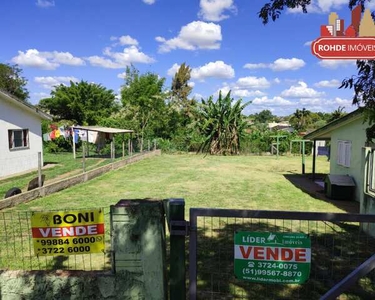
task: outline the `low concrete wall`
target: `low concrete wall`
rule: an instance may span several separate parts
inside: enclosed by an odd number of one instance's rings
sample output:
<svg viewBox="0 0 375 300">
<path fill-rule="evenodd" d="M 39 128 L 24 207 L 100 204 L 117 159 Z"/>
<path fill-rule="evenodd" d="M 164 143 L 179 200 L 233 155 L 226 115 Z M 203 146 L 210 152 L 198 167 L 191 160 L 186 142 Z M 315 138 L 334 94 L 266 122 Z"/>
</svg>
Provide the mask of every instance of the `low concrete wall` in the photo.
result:
<svg viewBox="0 0 375 300">
<path fill-rule="evenodd" d="M 105 272 L 58 271 L 57 272 L 35 271 L 2 271 L 0 275 L 0 284 L 1 288 L 0 297 L 3 300 L 22 300 L 26 299 L 30 300 L 51 299 L 67 299 L 71 300 L 75 299 L 80 300 L 86 299 L 91 300 L 102 299 L 111 300 L 124 299 L 131 300 L 146 299 L 144 291 L 144 283 L 139 280 L 131 272 L 123 272 L 115 275 Z"/>
<path fill-rule="evenodd" d="M 87 181 L 99 176 L 112 170 L 115 170 L 125 166 L 150 157 L 161 155 L 161 150 L 154 150 L 154 151 L 138 154 L 126 159 L 115 162 L 86 172 L 45 186 L 4 199 L 0 201 L 0 209 L 2 209 L 10 207 L 36 199 L 36 198 L 45 196 L 62 190 L 67 188 Z"/>
</svg>

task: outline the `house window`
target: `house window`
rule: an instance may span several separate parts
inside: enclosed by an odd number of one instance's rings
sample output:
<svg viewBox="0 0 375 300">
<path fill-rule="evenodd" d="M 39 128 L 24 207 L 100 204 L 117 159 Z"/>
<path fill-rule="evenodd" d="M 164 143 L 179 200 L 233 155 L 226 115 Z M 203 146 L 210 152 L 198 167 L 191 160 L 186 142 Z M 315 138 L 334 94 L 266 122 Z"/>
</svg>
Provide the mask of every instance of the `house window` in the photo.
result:
<svg viewBox="0 0 375 300">
<path fill-rule="evenodd" d="M 351 141 L 338 141 L 337 156 L 337 164 L 346 167 L 350 167 L 351 149 Z"/>
<path fill-rule="evenodd" d="M 16 130 L 8 130 L 9 145 L 9 149 L 11 150 L 20 149 L 24 149 L 29 147 L 29 130 L 27 129 L 20 129 Z"/>
</svg>

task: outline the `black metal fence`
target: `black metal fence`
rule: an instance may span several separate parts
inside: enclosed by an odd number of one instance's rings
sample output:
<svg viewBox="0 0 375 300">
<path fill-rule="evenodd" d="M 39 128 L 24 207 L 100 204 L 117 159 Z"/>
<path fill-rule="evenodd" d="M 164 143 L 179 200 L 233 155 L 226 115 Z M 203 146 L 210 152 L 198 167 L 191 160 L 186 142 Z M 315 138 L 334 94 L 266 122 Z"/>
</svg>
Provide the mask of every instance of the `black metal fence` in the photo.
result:
<svg viewBox="0 0 375 300">
<path fill-rule="evenodd" d="M 375 253 L 375 239 L 368 234 L 375 221 L 375 215 L 287 212 L 214 209 L 190 209 L 189 280 L 189 299 L 318 299 L 326 293 L 346 276 L 369 258 Z M 254 283 L 234 278 L 234 235 L 236 231 L 284 233 L 303 233 L 308 234 L 311 240 L 311 267 L 310 278 L 305 284 L 293 285 Z M 375 278 L 373 270 L 347 290 L 343 299 L 375 299 Z"/>
<path fill-rule="evenodd" d="M 31 211 L 17 211 L 13 210 L 5 212 L 0 212 L 0 270 L 83 270 L 87 271 L 92 270 L 107 270 L 111 269 L 110 223 L 110 213 L 109 208 L 99 208 L 104 211 L 105 225 L 105 240 L 106 248 L 105 253 L 99 253 L 51 256 L 36 256 L 34 252 L 32 237 L 31 222 Z"/>
</svg>

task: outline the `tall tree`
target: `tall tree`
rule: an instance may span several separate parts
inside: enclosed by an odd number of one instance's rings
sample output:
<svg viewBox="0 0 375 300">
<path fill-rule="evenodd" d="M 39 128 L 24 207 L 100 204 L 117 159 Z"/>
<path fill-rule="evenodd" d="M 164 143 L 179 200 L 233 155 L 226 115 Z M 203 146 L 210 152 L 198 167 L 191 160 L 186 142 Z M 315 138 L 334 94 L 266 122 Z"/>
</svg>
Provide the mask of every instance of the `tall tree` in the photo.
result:
<svg viewBox="0 0 375 300">
<path fill-rule="evenodd" d="M 77 83 L 71 81 L 70 86 L 60 85 L 55 87 L 55 88 L 51 93 L 51 97 L 41 100 L 38 105 L 43 109 L 47 110 L 54 116 L 56 120 L 71 120 L 76 122 L 80 125 L 96 125 L 103 118 L 109 117 L 112 112 L 116 110 L 115 96 L 113 91 L 106 88 L 99 84 L 89 83 L 85 81 L 81 81 Z"/>
<path fill-rule="evenodd" d="M 311 113 L 310 111 L 303 108 L 302 110 L 298 109 L 294 112 L 290 120 L 291 124 L 297 131 L 301 131 L 306 130 L 307 127 L 310 122 L 310 117 Z"/>
<path fill-rule="evenodd" d="M 200 147 L 199 151 L 213 154 L 226 155 L 239 154 L 241 137 L 242 139 L 245 134 L 245 129 L 249 126 L 242 113 L 243 109 L 252 102 L 248 102 L 243 104 L 241 99 L 238 100 L 232 105 L 233 100 L 230 96 L 230 91 L 224 98 L 220 90 L 219 97 L 215 103 L 212 96 L 206 101 L 202 99 L 201 112 L 201 118 L 200 129 L 205 138 L 205 139 Z"/>
<path fill-rule="evenodd" d="M 183 63 L 175 74 L 172 80 L 171 92 L 172 96 L 172 101 L 177 103 L 180 107 L 185 108 L 188 104 L 188 97 L 192 91 L 192 87 L 188 84 L 191 77 L 191 68 L 184 63 Z"/>
<path fill-rule="evenodd" d="M 157 130 L 157 128 L 163 120 L 166 105 L 165 100 L 164 85 L 165 79 L 160 77 L 156 74 L 150 72 L 140 75 L 138 70 L 132 66 L 126 68 L 125 84 L 123 86 L 121 92 L 121 98 L 124 108 L 127 112 L 127 118 L 131 118 L 134 122 L 135 128 L 139 135 L 141 143 L 141 150 L 143 150 L 143 142 L 146 131 L 151 130 Z"/>
<path fill-rule="evenodd" d="M 22 101 L 27 102 L 28 96 L 29 98 L 29 93 L 27 89 L 26 90 L 27 81 L 22 75 L 22 69 L 19 68 L 18 65 L 14 65 L 4 64 L 0 63 L 0 89 L 16 97 Z"/>
<path fill-rule="evenodd" d="M 340 106 L 333 112 L 332 112 L 331 116 L 328 121 L 329 122 L 331 122 L 344 116 L 345 115 L 344 108 L 346 107 L 342 107 Z"/>
<path fill-rule="evenodd" d="M 270 110 L 263 110 L 260 112 L 255 114 L 254 117 L 254 121 L 257 123 L 267 123 L 272 121 L 276 118 L 275 117 Z"/>
</svg>

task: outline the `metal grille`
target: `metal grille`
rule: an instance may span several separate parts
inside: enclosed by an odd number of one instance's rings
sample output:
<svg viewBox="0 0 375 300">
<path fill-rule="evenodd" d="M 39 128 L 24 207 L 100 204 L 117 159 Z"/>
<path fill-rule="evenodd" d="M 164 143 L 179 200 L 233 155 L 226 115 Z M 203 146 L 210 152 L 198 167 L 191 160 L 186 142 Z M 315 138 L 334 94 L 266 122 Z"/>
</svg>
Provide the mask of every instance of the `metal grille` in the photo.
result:
<svg viewBox="0 0 375 300">
<path fill-rule="evenodd" d="M 111 269 L 110 228 L 110 213 L 109 208 L 100 208 L 104 210 L 105 222 L 106 253 L 96 253 L 79 255 L 57 256 L 35 256 L 34 253 L 30 220 L 32 211 L 18 211 L 0 212 L 0 269 L 3 270 L 7 269 L 12 270 L 58 270 L 104 270 Z"/>
<path fill-rule="evenodd" d="M 372 229 L 375 235 L 374 227 L 375 216 L 369 216 L 361 218 L 357 215 L 341 214 L 325 214 L 278 212 L 278 215 L 273 212 L 265 212 L 261 213 L 253 211 L 205 210 L 198 209 L 195 213 L 193 208 L 190 212 L 192 229 L 190 241 L 190 299 L 208 299 L 318 299 L 327 292 L 342 279 L 375 253 L 375 239 L 366 233 Z M 236 231 L 284 233 L 292 232 L 309 234 L 311 241 L 311 271 L 309 280 L 305 283 L 300 285 L 263 284 L 237 280 L 234 275 L 234 235 Z M 371 272 L 346 292 L 347 299 L 375 299 L 374 284 L 375 272 Z M 196 254 L 196 265 L 193 259 Z"/>
</svg>

